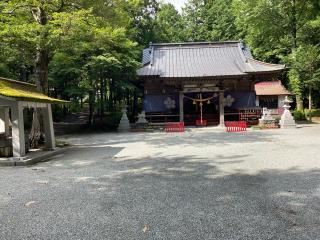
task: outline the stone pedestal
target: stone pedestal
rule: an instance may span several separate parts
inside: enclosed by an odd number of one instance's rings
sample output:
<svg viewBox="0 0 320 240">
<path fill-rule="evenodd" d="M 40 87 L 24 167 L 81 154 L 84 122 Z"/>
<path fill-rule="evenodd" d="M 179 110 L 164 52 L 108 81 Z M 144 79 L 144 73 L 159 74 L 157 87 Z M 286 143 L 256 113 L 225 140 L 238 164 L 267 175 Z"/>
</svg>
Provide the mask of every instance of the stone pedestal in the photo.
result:
<svg viewBox="0 0 320 240">
<path fill-rule="evenodd" d="M 118 131 L 122 132 L 126 132 L 130 130 L 130 124 L 129 120 L 127 116 L 127 106 L 123 106 L 121 113 L 122 111 L 122 117 L 118 127 Z"/>
<path fill-rule="evenodd" d="M 267 108 L 263 108 L 263 114 L 261 118 L 260 120 L 259 118 L 259 126 L 263 128 L 277 128 L 276 120 L 271 116 L 271 112 Z"/>
<path fill-rule="evenodd" d="M 293 102 L 289 100 L 287 96 L 283 102 L 284 104 L 283 108 L 285 109 L 281 117 L 280 123 L 280 127 L 284 129 L 291 128 L 296 128 L 296 124 L 294 119 L 290 111 L 289 112 L 290 107 L 290 103 Z"/>
</svg>

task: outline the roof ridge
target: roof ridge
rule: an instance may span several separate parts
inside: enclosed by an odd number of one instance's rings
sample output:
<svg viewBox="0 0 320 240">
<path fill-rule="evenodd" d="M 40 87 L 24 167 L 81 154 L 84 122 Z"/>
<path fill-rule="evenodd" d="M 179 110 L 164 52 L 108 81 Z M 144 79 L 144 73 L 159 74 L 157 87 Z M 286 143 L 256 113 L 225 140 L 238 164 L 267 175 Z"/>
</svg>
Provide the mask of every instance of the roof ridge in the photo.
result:
<svg viewBox="0 0 320 240">
<path fill-rule="evenodd" d="M 264 65 L 271 66 L 282 66 L 286 67 L 286 65 L 284 64 L 277 64 L 269 63 L 262 61 L 252 58 L 246 58 L 249 60 L 254 61 L 260 63 Z"/>
<path fill-rule="evenodd" d="M 242 41 L 213 41 L 211 42 L 206 41 L 202 42 L 184 42 L 166 43 L 150 43 L 150 46 L 180 46 L 197 45 L 217 45 L 222 44 L 220 45 L 227 44 L 237 44 L 241 42 Z"/>
<path fill-rule="evenodd" d="M 7 78 L 1 77 L 0 76 L 0 80 L 5 80 L 3 81 L 11 82 L 23 85 L 29 85 L 27 86 L 38 87 L 34 84 L 20 81 Z"/>
</svg>

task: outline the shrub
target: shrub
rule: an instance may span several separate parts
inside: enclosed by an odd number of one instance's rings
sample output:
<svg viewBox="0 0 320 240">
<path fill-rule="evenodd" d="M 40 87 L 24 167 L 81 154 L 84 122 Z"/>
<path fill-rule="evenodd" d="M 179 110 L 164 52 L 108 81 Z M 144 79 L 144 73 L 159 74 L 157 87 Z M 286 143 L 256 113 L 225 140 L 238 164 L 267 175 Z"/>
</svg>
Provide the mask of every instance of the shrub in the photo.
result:
<svg viewBox="0 0 320 240">
<path fill-rule="evenodd" d="M 93 130 L 112 131 L 116 130 L 118 126 L 122 116 L 122 113 L 120 112 L 110 112 L 112 113 L 107 113 L 101 120 L 101 118 L 97 116 L 94 121 L 92 128 Z"/>
<path fill-rule="evenodd" d="M 306 114 L 306 117 L 309 117 L 310 115 L 310 112 L 312 116 L 313 117 L 320 117 L 320 110 L 318 109 L 313 109 L 312 108 L 311 113 L 309 110 L 305 110 Z"/>
<path fill-rule="evenodd" d="M 294 119 L 298 121 L 301 121 L 306 120 L 306 114 L 303 112 L 305 111 L 295 110 L 293 114 L 294 115 Z"/>
</svg>

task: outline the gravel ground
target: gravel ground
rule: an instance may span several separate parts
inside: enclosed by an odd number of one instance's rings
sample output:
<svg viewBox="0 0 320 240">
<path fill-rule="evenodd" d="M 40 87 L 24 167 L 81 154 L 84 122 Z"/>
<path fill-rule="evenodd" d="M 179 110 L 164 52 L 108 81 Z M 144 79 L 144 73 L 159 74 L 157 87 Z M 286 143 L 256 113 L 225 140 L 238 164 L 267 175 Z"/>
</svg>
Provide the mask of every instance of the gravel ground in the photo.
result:
<svg viewBox="0 0 320 240">
<path fill-rule="evenodd" d="M 268 239 L 320 239 L 320 149 L 320 125 L 306 125 L 299 129 L 255 131 L 244 133 L 226 133 L 217 131 L 213 128 L 193 129 L 185 133 L 173 134 L 158 133 L 100 134 L 70 136 L 66 138 L 76 146 L 48 162 L 29 167 L 12 167 L 0 168 L 0 239 L 131 239 Z"/>
</svg>

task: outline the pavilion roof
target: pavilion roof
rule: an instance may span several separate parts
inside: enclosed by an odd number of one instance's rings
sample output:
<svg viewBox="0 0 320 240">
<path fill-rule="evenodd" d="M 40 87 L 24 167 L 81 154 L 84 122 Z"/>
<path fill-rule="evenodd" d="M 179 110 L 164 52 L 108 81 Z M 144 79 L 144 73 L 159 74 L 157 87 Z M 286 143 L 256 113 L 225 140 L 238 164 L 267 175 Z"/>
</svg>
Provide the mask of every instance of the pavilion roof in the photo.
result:
<svg viewBox="0 0 320 240">
<path fill-rule="evenodd" d="M 148 76 L 156 76 L 166 78 L 210 77 L 235 76 L 240 76 L 257 73 L 269 73 L 282 71 L 285 67 L 285 65 L 277 64 L 270 64 L 253 59 L 250 51 L 243 43 L 236 41 L 229 41 L 227 42 L 200 42 L 182 43 L 160 44 L 151 44 L 149 48 L 143 51 L 143 58 L 142 62 L 144 65 L 137 73 L 139 77 Z"/>
<path fill-rule="evenodd" d="M 260 82 L 256 84 L 255 83 L 255 87 L 256 95 L 260 96 L 281 95 L 292 95 L 292 93 L 287 90 L 282 84 L 281 81 L 277 80 L 279 81 Z"/>
<path fill-rule="evenodd" d="M 37 89 L 36 85 L 19 81 L 4 78 L 0 78 L 0 96 L 11 98 L 15 100 L 36 102 L 51 103 L 66 103 L 66 101 L 61 100 L 49 97 L 42 93 L 38 90 Z"/>
</svg>

